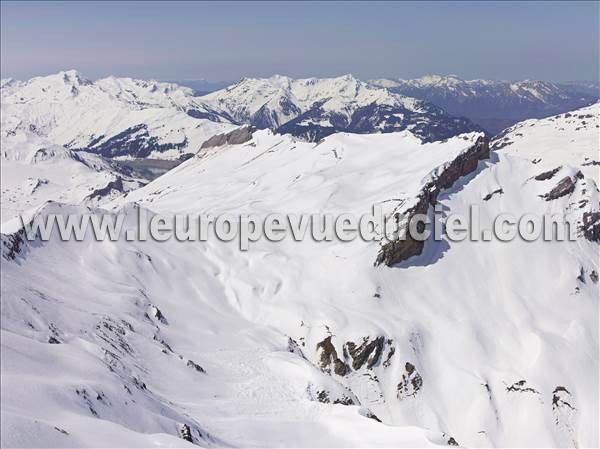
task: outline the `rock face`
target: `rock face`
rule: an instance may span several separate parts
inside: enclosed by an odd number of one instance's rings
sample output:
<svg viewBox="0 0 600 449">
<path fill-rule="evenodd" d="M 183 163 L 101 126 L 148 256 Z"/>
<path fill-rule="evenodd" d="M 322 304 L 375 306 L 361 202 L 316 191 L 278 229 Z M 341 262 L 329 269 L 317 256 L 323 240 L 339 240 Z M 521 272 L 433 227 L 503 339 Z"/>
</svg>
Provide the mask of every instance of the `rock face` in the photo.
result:
<svg viewBox="0 0 600 449">
<path fill-rule="evenodd" d="M 249 126 L 245 126 L 236 129 L 228 133 L 220 134 L 214 136 L 209 139 L 202 144 L 201 149 L 205 149 L 215 147 L 220 147 L 226 145 L 232 145 L 244 143 L 250 140 L 256 128 Z"/>
<path fill-rule="evenodd" d="M 124 193 L 123 178 L 117 176 L 114 180 L 109 182 L 105 187 L 94 190 L 91 194 L 86 197 L 87 200 L 101 199 L 115 192 L 118 193 Z"/>
<path fill-rule="evenodd" d="M 451 187 L 459 178 L 472 172 L 476 169 L 479 161 L 489 158 L 489 142 L 487 138 L 481 136 L 472 147 L 460 155 L 444 168 L 442 172 L 434 179 L 425 185 L 421 191 L 416 205 L 405 211 L 404 218 L 406 226 L 414 216 L 421 214 L 426 215 L 429 207 L 434 205 L 441 190 Z M 407 233 L 404 240 L 397 239 L 382 245 L 374 265 L 384 264 L 390 266 L 414 256 L 421 254 L 425 243 L 415 239 Z M 398 214 L 396 220 L 401 219 Z"/>
<path fill-rule="evenodd" d="M 600 212 L 596 211 L 592 212 L 587 212 L 583 214 L 583 224 L 581 229 L 585 238 L 588 240 L 596 242 L 600 242 Z"/>
<path fill-rule="evenodd" d="M 538 181 L 542 181 L 550 179 L 557 173 L 559 172 L 562 167 L 557 167 L 555 169 L 541 173 L 534 178 L 534 179 Z"/>
<path fill-rule="evenodd" d="M 554 188 L 546 194 L 541 196 L 547 201 L 551 201 L 572 194 L 575 190 L 576 181 L 584 176 L 579 173 L 573 178 L 569 176 L 562 178 Z"/>
<path fill-rule="evenodd" d="M 409 397 L 413 397 L 419 392 L 423 385 L 423 380 L 421 376 L 416 369 L 414 365 L 409 362 L 406 362 L 405 367 L 405 371 L 402 376 L 402 380 L 400 382 L 397 387 L 397 396 L 399 400 L 405 399 Z"/>
<path fill-rule="evenodd" d="M 371 341 L 366 337 L 363 342 L 359 347 L 354 342 L 349 342 L 345 345 L 348 351 L 353 360 L 352 363 L 352 368 L 355 370 L 359 370 L 366 363 L 367 368 L 370 369 L 380 361 L 384 346 L 384 337 L 381 336 Z"/>
<path fill-rule="evenodd" d="M 318 344 L 316 348 L 318 353 L 320 352 L 320 366 L 323 371 L 331 373 L 332 367 L 334 373 L 340 376 L 344 376 L 347 372 L 347 366 L 338 356 L 336 349 L 332 342 L 332 337 L 330 335 Z"/>
</svg>

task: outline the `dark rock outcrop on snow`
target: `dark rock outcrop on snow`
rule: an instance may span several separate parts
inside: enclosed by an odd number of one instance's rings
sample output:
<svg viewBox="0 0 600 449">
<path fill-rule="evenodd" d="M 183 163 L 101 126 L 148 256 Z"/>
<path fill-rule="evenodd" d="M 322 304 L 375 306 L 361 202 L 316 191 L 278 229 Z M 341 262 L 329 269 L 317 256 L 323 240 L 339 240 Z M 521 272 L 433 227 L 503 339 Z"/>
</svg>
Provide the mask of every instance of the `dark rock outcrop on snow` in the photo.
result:
<svg viewBox="0 0 600 449">
<path fill-rule="evenodd" d="M 591 212 L 587 212 L 583 214 L 583 222 L 581 228 L 583 235 L 587 240 L 596 242 L 600 242 L 600 211 L 595 211 Z"/>
<path fill-rule="evenodd" d="M 334 373 L 340 376 L 344 376 L 347 372 L 348 368 L 345 363 L 339 358 L 335 347 L 331 341 L 332 337 L 329 336 L 322 341 L 318 343 L 316 348 L 319 353 L 320 350 L 320 368 L 326 372 L 331 373 L 332 367 Z"/>
<path fill-rule="evenodd" d="M 352 368 L 355 370 L 359 370 L 362 366 L 366 364 L 367 368 L 370 369 L 380 361 L 384 346 L 384 337 L 380 336 L 370 342 L 368 337 L 364 339 L 363 343 L 359 346 L 352 342 L 347 342 L 346 347 L 349 354 L 352 358 Z"/>
<path fill-rule="evenodd" d="M 406 361 L 405 367 L 405 371 L 402 376 L 402 379 L 397 386 L 397 397 L 401 400 L 410 397 L 414 397 L 421 389 L 423 385 L 423 380 L 421 376 L 412 363 Z"/>
<path fill-rule="evenodd" d="M 226 145 L 234 145 L 244 143 L 250 140 L 253 134 L 257 129 L 252 126 L 243 126 L 227 133 L 215 135 L 206 141 L 201 145 L 201 149 L 205 149 L 214 147 L 218 147 Z"/>
<path fill-rule="evenodd" d="M 123 180 L 119 175 L 114 180 L 109 182 L 105 187 L 96 189 L 91 194 L 86 197 L 86 200 L 90 200 L 101 199 L 110 195 L 113 193 L 124 193 L 124 189 Z"/>
<path fill-rule="evenodd" d="M 544 195 L 540 196 L 547 201 L 552 201 L 571 194 L 575 191 L 575 186 L 577 181 L 577 177 L 574 179 L 569 176 L 565 176 L 567 177 L 562 178 L 554 188 Z"/>
<path fill-rule="evenodd" d="M 426 215 L 430 206 L 434 206 L 441 191 L 450 187 L 461 177 L 475 171 L 480 160 L 489 159 L 489 140 L 485 137 L 480 137 L 473 146 L 461 154 L 444 169 L 442 173 L 423 187 L 419 195 L 417 204 L 404 212 L 404 220 L 407 225 L 414 216 L 421 214 Z M 424 241 L 415 240 L 407 231 L 404 239 L 397 239 L 383 244 L 375 261 L 375 265 L 383 264 L 390 266 L 417 255 L 421 255 L 424 245 Z M 394 219 L 400 220 L 399 213 Z"/>
<path fill-rule="evenodd" d="M 538 181 L 542 181 L 550 179 L 557 173 L 559 172 L 562 167 L 556 167 L 558 168 L 541 173 L 533 178 Z"/>
</svg>

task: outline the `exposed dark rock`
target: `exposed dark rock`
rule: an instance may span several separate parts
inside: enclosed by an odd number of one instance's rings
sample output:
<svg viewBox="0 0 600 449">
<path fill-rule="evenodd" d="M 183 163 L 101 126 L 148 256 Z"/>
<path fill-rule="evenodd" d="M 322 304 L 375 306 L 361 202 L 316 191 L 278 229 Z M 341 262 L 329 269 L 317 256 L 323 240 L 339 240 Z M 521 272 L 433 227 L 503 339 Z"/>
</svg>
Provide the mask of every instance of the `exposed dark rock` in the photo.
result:
<svg viewBox="0 0 600 449">
<path fill-rule="evenodd" d="M 600 166 L 600 161 L 592 160 L 593 161 L 589 161 L 582 164 L 584 166 Z"/>
<path fill-rule="evenodd" d="M 447 444 L 451 446 L 459 446 L 458 442 L 452 437 L 451 437 L 447 440 Z"/>
<path fill-rule="evenodd" d="M 584 284 L 586 283 L 585 276 L 585 272 L 583 266 L 582 268 L 581 266 L 579 275 L 577 276 L 577 280 Z"/>
<path fill-rule="evenodd" d="M 352 358 L 352 367 L 354 370 L 358 370 L 366 363 L 369 370 L 378 363 L 382 354 L 384 346 L 384 337 L 380 336 L 370 342 L 368 336 L 364 339 L 361 345 L 357 347 L 355 343 L 347 341 L 346 346 L 350 355 Z"/>
<path fill-rule="evenodd" d="M 539 394 L 539 392 L 533 388 L 527 386 L 526 380 L 521 380 L 519 381 L 514 383 L 505 389 L 509 392 L 527 392 L 537 394 Z"/>
<path fill-rule="evenodd" d="M 70 434 L 65 430 L 56 426 L 54 426 L 54 429 L 63 434 L 68 435 Z"/>
<path fill-rule="evenodd" d="M 48 343 L 51 344 L 59 344 L 61 343 L 58 339 L 53 336 L 50 336 L 48 339 Z"/>
<path fill-rule="evenodd" d="M 592 270 L 589 276 L 593 283 L 596 284 L 598 283 L 599 279 L 599 277 L 598 272 L 597 272 L 594 270 Z"/>
<path fill-rule="evenodd" d="M 192 360 L 188 360 L 187 362 L 187 366 L 192 368 L 201 373 L 206 373 L 206 371 L 199 365 L 193 361 Z"/>
<path fill-rule="evenodd" d="M 179 432 L 181 439 L 188 441 L 193 443 L 193 439 L 191 434 L 191 430 L 189 426 L 187 424 L 183 424 L 180 429 L 180 432 Z"/>
<path fill-rule="evenodd" d="M 331 374 L 331 367 L 333 366 L 334 373 L 340 376 L 343 376 L 347 373 L 348 367 L 338 356 L 336 349 L 331 341 L 332 337 L 329 336 L 315 346 L 317 351 L 321 350 L 320 361 L 320 366 L 323 371 Z"/>
<path fill-rule="evenodd" d="M 561 170 L 562 166 L 560 166 L 552 170 L 541 173 L 533 178 L 538 181 L 542 181 L 547 180 L 552 178 Z"/>
<path fill-rule="evenodd" d="M 22 228 L 15 233 L 9 234 L 2 234 L 0 238 L 2 246 L 2 257 L 6 260 L 15 260 L 19 254 L 21 254 L 26 246 L 27 238 L 26 232 L 24 228 Z"/>
<path fill-rule="evenodd" d="M 499 194 L 503 194 L 504 192 L 502 188 L 495 190 L 492 192 L 486 195 L 483 199 L 485 201 L 489 201 L 494 195 Z"/>
<path fill-rule="evenodd" d="M 234 145 L 244 143 L 250 140 L 256 128 L 249 126 L 243 126 L 227 133 L 219 134 L 212 137 L 203 143 L 200 149 L 205 149 L 214 147 L 218 147 L 226 145 Z"/>
<path fill-rule="evenodd" d="M 374 420 L 381 423 L 382 422 L 374 413 L 369 410 L 367 410 L 365 414 L 366 417 Z"/>
<path fill-rule="evenodd" d="M 594 211 L 592 212 L 585 212 L 583 215 L 582 225 L 580 229 L 587 240 L 596 242 L 600 241 L 600 211 Z"/>
<path fill-rule="evenodd" d="M 306 359 L 302 350 L 300 346 L 295 340 L 290 337 L 288 337 L 288 351 L 297 355 L 304 359 Z"/>
<path fill-rule="evenodd" d="M 566 176 L 560 180 L 558 184 L 549 192 L 540 196 L 547 201 L 555 200 L 562 197 L 569 195 L 573 193 L 575 189 L 575 182 L 570 176 Z"/>
<path fill-rule="evenodd" d="M 161 311 L 157 306 L 152 305 L 152 312 L 154 317 L 160 322 L 165 325 L 168 325 L 168 322 L 166 318 Z"/>
<path fill-rule="evenodd" d="M 395 347 L 391 346 L 390 347 L 386 360 L 383 362 L 383 366 L 386 368 L 390 366 L 391 364 L 391 360 L 395 352 Z M 391 340 L 388 340 L 388 344 L 391 344 Z"/>
<path fill-rule="evenodd" d="M 114 192 L 120 193 L 124 193 L 123 179 L 118 175 L 115 180 L 109 182 L 105 187 L 97 189 L 87 196 L 86 199 L 87 200 L 101 199 L 109 195 Z"/>
<path fill-rule="evenodd" d="M 555 411 L 563 407 L 566 407 L 572 410 L 574 409 L 573 405 L 569 402 L 571 397 L 571 393 L 563 386 L 558 386 L 553 390 L 552 406 Z"/>
<path fill-rule="evenodd" d="M 94 417 L 98 417 L 98 413 L 94 407 L 89 395 L 86 389 L 82 388 L 83 389 L 76 389 L 75 391 L 78 396 L 81 397 L 82 401 L 86 404 L 90 412 Z"/>
<path fill-rule="evenodd" d="M 461 154 L 448 165 L 438 177 L 428 183 L 422 188 L 416 205 L 404 212 L 405 221 L 407 225 L 414 216 L 421 214 L 426 215 L 429 207 L 435 205 L 438 196 L 441 191 L 450 187 L 461 177 L 473 172 L 477 168 L 479 161 L 489 157 L 489 140 L 485 137 L 480 137 L 471 148 Z M 405 238 L 393 240 L 382 245 L 375 261 L 375 265 L 383 264 L 390 266 L 414 256 L 421 254 L 425 242 L 416 240 L 407 231 Z M 399 220 L 399 214 L 395 218 Z"/>
<path fill-rule="evenodd" d="M 346 405 L 356 405 L 353 399 L 346 395 L 341 395 L 343 396 L 331 400 L 329 391 L 324 390 L 318 390 L 315 399 L 319 402 L 324 403 L 328 403 Z"/>
<path fill-rule="evenodd" d="M 423 386 L 423 380 L 413 364 L 406 362 L 405 367 L 405 372 L 402 376 L 402 380 L 397 387 L 397 397 L 401 400 L 411 396 L 414 397 Z"/>
</svg>

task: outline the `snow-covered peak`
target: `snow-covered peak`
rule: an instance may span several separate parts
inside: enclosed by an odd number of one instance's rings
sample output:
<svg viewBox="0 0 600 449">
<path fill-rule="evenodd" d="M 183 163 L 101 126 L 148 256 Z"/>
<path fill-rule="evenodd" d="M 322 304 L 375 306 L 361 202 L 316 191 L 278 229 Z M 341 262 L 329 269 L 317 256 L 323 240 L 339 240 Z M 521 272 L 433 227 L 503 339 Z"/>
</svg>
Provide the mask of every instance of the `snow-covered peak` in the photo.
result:
<svg viewBox="0 0 600 449">
<path fill-rule="evenodd" d="M 481 130 L 467 120 L 447 116 L 445 112 L 434 106 L 423 102 L 359 80 L 348 74 L 339 77 L 294 79 L 279 75 L 268 78 L 246 78 L 228 88 L 208 94 L 199 99 L 209 107 L 237 123 L 249 123 L 260 128 L 269 128 L 282 133 L 289 133 L 313 140 L 338 131 L 366 133 L 392 132 L 419 127 L 424 129 L 415 130 L 419 135 L 428 139 L 442 139 L 463 132 Z"/>
<path fill-rule="evenodd" d="M 66 146 L 71 149 L 92 151 L 111 157 L 118 156 L 145 157 L 151 154 L 155 157 L 178 158 L 182 153 L 195 153 L 204 141 L 214 135 L 233 128 L 227 119 L 206 108 L 195 96 L 192 89 L 171 83 L 124 78 L 108 77 L 92 83 L 76 71 L 70 70 L 47 76 L 33 78 L 25 82 L 3 81 L 1 92 L 3 139 L 32 134 L 54 144 Z"/>
</svg>

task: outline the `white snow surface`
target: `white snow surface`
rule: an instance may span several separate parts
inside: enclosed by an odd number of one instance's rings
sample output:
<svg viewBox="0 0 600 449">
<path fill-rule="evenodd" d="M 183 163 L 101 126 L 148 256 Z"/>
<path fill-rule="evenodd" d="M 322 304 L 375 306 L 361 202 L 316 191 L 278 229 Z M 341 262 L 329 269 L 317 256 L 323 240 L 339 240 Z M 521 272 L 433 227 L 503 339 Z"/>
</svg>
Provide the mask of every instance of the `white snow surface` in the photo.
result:
<svg viewBox="0 0 600 449">
<path fill-rule="evenodd" d="M 5 254 L 14 236 L 3 235 L 2 282 L 2 447 L 115 447 L 186 446 L 179 436 L 183 423 L 190 427 L 193 441 L 200 446 L 289 447 L 427 447 L 455 442 L 468 447 L 598 447 L 598 285 L 592 273 L 599 273 L 598 244 L 580 237 L 576 242 L 474 242 L 428 241 L 422 254 L 393 267 L 374 266 L 378 242 L 269 241 L 262 239 L 242 253 L 235 242 L 224 243 L 212 238 L 205 242 L 93 242 L 62 242 L 57 239 L 24 245 L 13 260 Z M 375 202 L 393 208 L 414 203 L 421 188 L 478 139 L 476 132 L 425 145 L 408 132 L 378 135 L 335 134 L 316 145 L 259 130 L 247 143 L 206 150 L 144 187 L 112 202 L 112 210 L 127 214 L 128 226 L 133 226 L 138 207 L 164 213 L 367 213 Z M 491 228 L 491 220 L 502 211 L 517 215 L 572 210 L 574 201 L 589 200 L 579 212 L 598 209 L 598 166 L 583 164 L 598 159 L 598 105 L 563 116 L 525 122 L 509 130 L 492 156 L 438 197 L 447 213 L 468 214 L 470 204 L 481 205 L 481 226 Z M 372 342 L 382 337 L 381 354 L 355 370 L 348 343 Z M 564 175 L 575 177 L 578 170 L 583 174 L 573 194 L 548 202 L 542 198 Z M 342 377 L 322 361 L 324 341 L 330 341 L 348 370 Z M 84 208 L 53 203 L 39 212 L 85 212 Z M 543 182 L 533 177 L 560 164 L 562 172 Z M 504 193 L 483 198 L 501 187 Z"/>
</svg>

